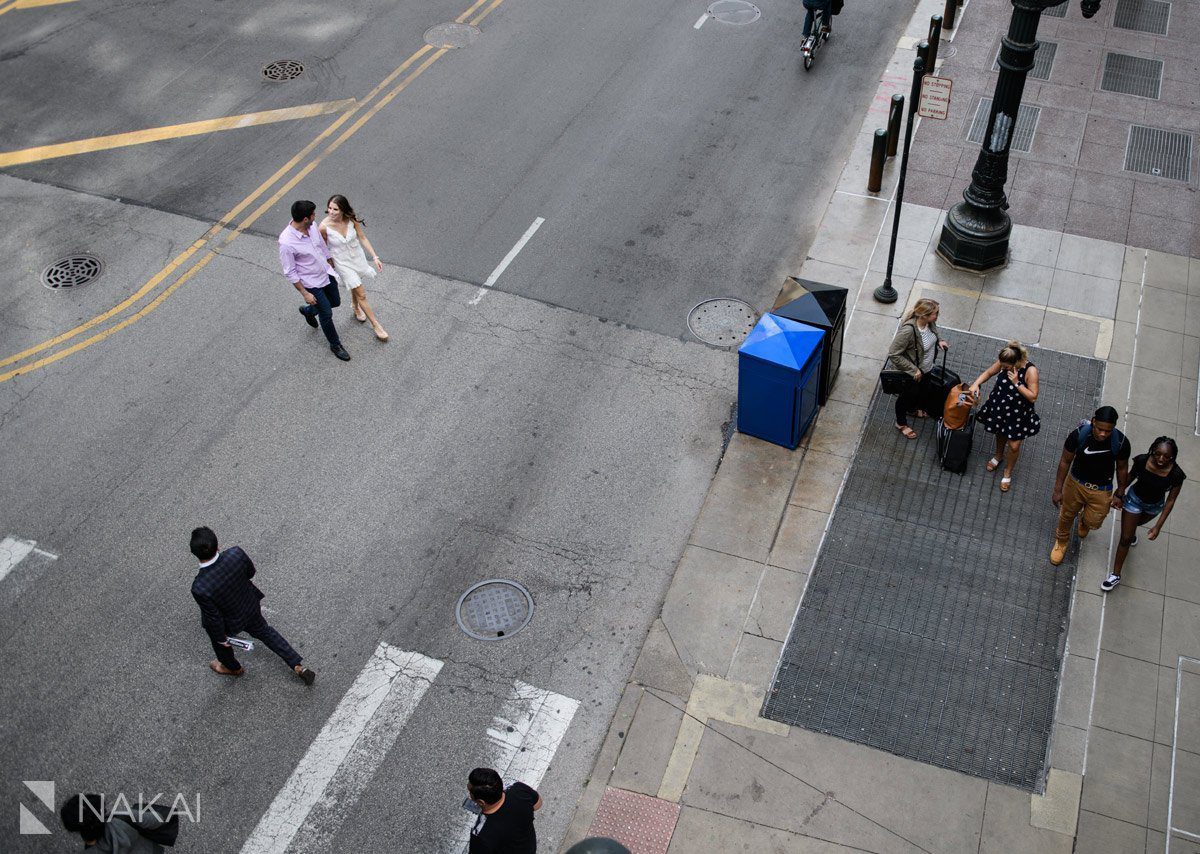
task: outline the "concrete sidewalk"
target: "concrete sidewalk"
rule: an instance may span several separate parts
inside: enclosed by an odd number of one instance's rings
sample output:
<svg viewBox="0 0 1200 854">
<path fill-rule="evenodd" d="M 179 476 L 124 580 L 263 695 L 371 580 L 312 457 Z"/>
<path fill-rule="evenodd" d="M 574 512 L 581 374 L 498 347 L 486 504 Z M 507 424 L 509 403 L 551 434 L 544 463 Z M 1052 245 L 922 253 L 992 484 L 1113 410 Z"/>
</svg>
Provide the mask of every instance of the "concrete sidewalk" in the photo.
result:
<svg viewBox="0 0 1200 854">
<path fill-rule="evenodd" d="M 1200 132 L 1200 102 L 1174 84 L 1200 78 L 1194 45 L 1200 34 L 1200 6 L 1174 2 L 1169 37 L 1113 30 L 1113 2 L 1088 22 L 1072 7 L 1061 20 L 1043 16 L 1042 39 L 1055 38 L 1062 73 L 1026 87 L 1026 100 L 1043 111 L 1029 152 L 1014 153 L 1009 185 L 1015 226 L 1009 267 L 984 277 L 950 269 L 934 253 L 945 208 L 966 188 L 977 148 L 964 139 L 980 98 L 995 85 L 992 63 L 1011 8 L 1000 0 L 971 0 L 952 39 L 942 44 L 942 73 L 956 80 L 949 122 L 923 122 L 915 132 L 910 187 L 899 230 L 894 282 L 902 298 L 889 307 L 871 299 L 886 266 L 896 162 L 890 163 L 883 194 L 865 193 L 871 133 L 885 123 L 889 96 L 909 91 L 914 46 L 942 4 L 922 2 L 885 75 L 799 276 L 850 288 L 853 302 L 840 378 L 813 429 L 794 453 L 736 433 L 705 500 L 660 615 L 649 633 L 563 847 L 591 834 L 615 836 L 636 852 L 760 851 L 1147 852 L 1171 852 L 1200 852 L 1200 512 L 1197 376 L 1200 359 L 1200 257 L 1195 168 L 1186 182 L 1122 171 L 1121 156 L 1099 157 L 1097 132 L 1123 145 L 1130 124 Z M 1110 567 L 1115 525 L 1110 522 L 1081 548 L 1044 791 L 1030 793 L 762 718 L 758 715 L 855 450 L 883 358 L 903 308 L 924 295 L 942 303 L 941 325 L 1107 360 L 1103 401 L 1117 407 L 1137 454 L 1162 433 L 1177 438 L 1182 468 L 1191 474 L 1162 536 L 1131 551 L 1122 585 L 1107 596 L 1097 586 Z M 1100 89 L 1106 49 L 1165 59 L 1160 99 L 1116 98 Z M 834 44 L 820 62 L 847 61 Z"/>
</svg>

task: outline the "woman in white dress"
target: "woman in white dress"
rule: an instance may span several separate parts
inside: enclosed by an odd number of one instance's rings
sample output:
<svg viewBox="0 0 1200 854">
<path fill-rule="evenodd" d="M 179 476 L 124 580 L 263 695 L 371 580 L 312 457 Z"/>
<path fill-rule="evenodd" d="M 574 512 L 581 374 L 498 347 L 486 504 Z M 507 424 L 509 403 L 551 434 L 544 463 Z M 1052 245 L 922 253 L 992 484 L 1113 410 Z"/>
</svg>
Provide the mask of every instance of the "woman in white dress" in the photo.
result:
<svg viewBox="0 0 1200 854">
<path fill-rule="evenodd" d="M 370 321 L 377 338 L 382 341 L 387 341 L 389 336 L 378 321 L 365 296 L 364 279 L 374 279 L 377 273 L 382 271 L 382 263 L 365 234 L 365 226 L 344 195 L 334 195 L 328 200 L 326 215 L 319 227 L 320 233 L 325 240 L 333 257 L 335 271 L 343 284 L 350 290 L 356 319 L 362 322 Z M 369 263 L 363 247 L 371 253 L 373 262 Z"/>
</svg>

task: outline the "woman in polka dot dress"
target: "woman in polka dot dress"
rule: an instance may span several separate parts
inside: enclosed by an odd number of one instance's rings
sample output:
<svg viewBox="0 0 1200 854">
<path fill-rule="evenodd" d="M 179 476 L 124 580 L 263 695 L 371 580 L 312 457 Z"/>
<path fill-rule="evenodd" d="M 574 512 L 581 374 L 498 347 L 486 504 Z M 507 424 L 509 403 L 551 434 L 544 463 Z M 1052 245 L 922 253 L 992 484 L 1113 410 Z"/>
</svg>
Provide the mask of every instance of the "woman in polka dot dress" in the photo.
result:
<svg viewBox="0 0 1200 854">
<path fill-rule="evenodd" d="M 1019 342 L 1014 340 L 1001 350 L 996 361 L 974 381 L 970 389 L 977 395 L 981 386 L 993 376 L 999 376 L 992 391 L 977 417 L 978 422 L 989 432 L 995 435 L 995 453 L 986 465 L 987 471 L 994 472 L 1004 461 L 1005 467 L 1000 484 L 1001 492 L 1008 492 L 1011 486 L 1013 472 L 1023 440 L 1037 434 L 1040 429 L 1040 419 L 1033 406 L 1038 397 L 1039 383 L 1038 369 L 1028 358 L 1028 350 Z"/>
</svg>

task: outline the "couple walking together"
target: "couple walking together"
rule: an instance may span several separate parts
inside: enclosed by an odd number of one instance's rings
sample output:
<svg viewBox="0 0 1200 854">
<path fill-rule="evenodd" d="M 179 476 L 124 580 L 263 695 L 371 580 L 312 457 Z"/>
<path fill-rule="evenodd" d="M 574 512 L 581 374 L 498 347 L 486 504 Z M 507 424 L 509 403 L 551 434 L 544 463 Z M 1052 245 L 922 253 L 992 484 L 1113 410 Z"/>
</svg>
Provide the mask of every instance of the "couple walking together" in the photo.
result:
<svg viewBox="0 0 1200 854">
<path fill-rule="evenodd" d="M 364 280 L 374 278 L 382 269 L 382 263 L 365 234 L 365 225 L 344 195 L 334 195 L 328 201 L 323 221 L 316 225 L 316 204 L 307 200 L 295 201 L 291 208 L 292 222 L 279 234 L 279 253 L 283 273 L 302 296 L 306 304 L 299 309 L 308 324 L 316 329 L 319 325 L 335 355 L 343 361 L 350 361 L 350 355 L 343 346 L 332 316 L 332 309 L 341 305 L 339 281 L 350 291 L 356 319 L 362 322 L 370 321 L 376 337 L 383 342 L 390 337 L 378 321 L 366 297 Z M 372 254 L 369 263 L 364 248 Z"/>
</svg>

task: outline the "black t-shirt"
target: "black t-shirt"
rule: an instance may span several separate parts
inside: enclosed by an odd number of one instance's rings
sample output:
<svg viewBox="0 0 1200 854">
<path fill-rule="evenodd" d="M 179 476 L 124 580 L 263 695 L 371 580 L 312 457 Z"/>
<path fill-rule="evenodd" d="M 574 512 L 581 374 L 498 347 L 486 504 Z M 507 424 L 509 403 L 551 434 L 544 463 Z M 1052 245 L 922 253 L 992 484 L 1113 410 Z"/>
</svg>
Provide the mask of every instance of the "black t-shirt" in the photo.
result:
<svg viewBox="0 0 1200 854">
<path fill-rule="evenodd" d="M 1148 454 L 1137 455 L 1133 460 L 1130 479 L 1130 487 L 1139 499 L 1147 504 L 1153 505 L 1162 502 L 1170 490 L 1182 484 L 1187 476 L 1176 462 L 1166 476 L 1153 473 L 1146 468 Z"/>
<path fill-rule="evenodd" d="M 1110 484 L 1114 480 L 1115 465 L 1118 460 L 1129 460 L 1131 452 L 1131 446 L 1127 437 L 1121 434 L 1121 443 L 1117 457 L 1114 461 L 1112 450 L 1113 444 L 1111 436 L 1099 442 L 1093 433 L 1089 433 L 1088 440 L 1083 448 L 1079 448 L 1079 430 L 1073 430 L 1064 442 L 1064 450 L 1075 454 L 1069 471 L 1077 480 L 1098 485 Z"/>
<path fill-rule="evenodd" d="M 506 788 L 504 802 L 496 812 L 478 816 L 472 830 L 468 854 L 535 854 L 537 849 L 533 807 L 539 799 L 538 792 L 521 782 L 515 782 Z"/>
</svg>

